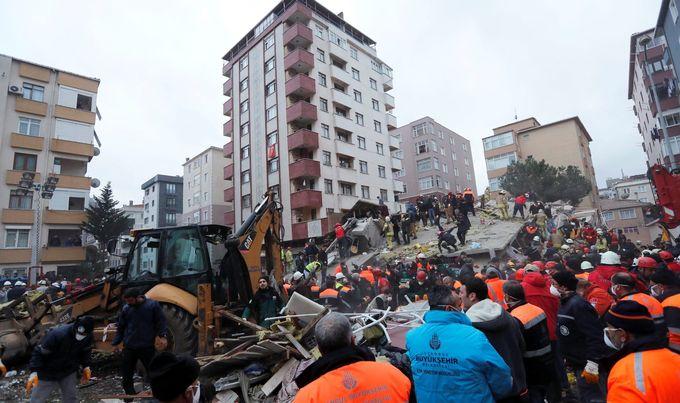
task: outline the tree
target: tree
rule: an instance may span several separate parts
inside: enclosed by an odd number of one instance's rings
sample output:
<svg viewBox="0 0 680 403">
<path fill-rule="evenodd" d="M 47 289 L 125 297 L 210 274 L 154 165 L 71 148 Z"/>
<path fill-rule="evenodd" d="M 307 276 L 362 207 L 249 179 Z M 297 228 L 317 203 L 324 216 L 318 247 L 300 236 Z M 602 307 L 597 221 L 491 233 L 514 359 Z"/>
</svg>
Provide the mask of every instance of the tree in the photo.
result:
<svg viewBox="0 0 680 403">
<path fill-rule="evenodd" d="M 533 192 L 538 199 L 547 202 L 562 200 L 568 202 L 572 205 L 578 205 L 581 201 L 591 190 L 591 182 L 581 174 L 580 169 L 574 166 L 557 167 L 547 164 L 544 159 L 540 161 L 530 158 L 525 161 L 516 161 L 509 166 L 507 172 L 500 180 L 500 187 L 515 195 L 527 192 Z"/>
<path fill-rule="evenodd" d="M 107 244 L 112 240 L 116 239 L 119 235 L 128 230 L 128 224 L 127 213 L 121 208 L 117 207 L 118 201 L 114 200 L 110 183 L 107 183 L 101 192 L 100 196 L 94 196 L 94 201 L 86 210 L 87 221 L 84 221 L 81 225 L 82 230 L 92 235 L 97 241 L 99 245 L 99 251 L 105 253 Z"/>
</svg>

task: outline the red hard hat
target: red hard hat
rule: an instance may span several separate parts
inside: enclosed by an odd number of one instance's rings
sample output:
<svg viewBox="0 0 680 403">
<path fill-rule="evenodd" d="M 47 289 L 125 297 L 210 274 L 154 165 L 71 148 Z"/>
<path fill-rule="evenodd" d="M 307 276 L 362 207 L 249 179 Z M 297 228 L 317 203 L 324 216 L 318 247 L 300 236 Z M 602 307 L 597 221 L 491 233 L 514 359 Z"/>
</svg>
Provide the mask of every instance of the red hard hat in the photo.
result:
<svg viewBox="0 0 680 403">
<path fill-rule="evenodd" d="M 657 263 L 653 258 L 645 256 L 646 257 L 642 257 L 638 258 L 638 260 L 637 264 L 638 268 L 656 268 L 657 264 Z"/>
<path fill-rule="evenodd" d="M 516 271 L 515 276 L 515 280 L 521 282 L 523 279 L 524 273 L 524 269 L 520 269 Z"/>
<path fill-rule="evenodd" d="M 426 273 L 422 270 L 417 272 L 416 279 L 419 281 L 425 281 L 427 277 Z"/>
<path fill-rule="evenodd" d="M 664 250 L 660 252 L 659 253 L 659 257 L 663 260 L 665 261 L 674 259 L 673 258 L 673 256 L 671 252 Z"/>
<path fill-rule="evenodd" d="M 545 269 L 548 270 L 555 268 L 557 266 L 557 262 L 553 261 L 548 261 L 545 265 Z M 539 268 L 540 270 L 540 265 Z"/>
<path fill-rule="evenodd" d="M 534 261 L 530 264 L 537 266 L 541 272 L 545 270 L 545 265 L 543 261 L 536 260 L 538 261 Z"/>
<path fill-rule="evenodd" d="M 586 254 L 590 253 L 590 249 L 586 247 L 587 248 L 583 248 L 583 252 Z"/>
<path fill-rule="evenodd" d="M 341 265 L 338 265 L 335 270 L 335 274 L 340 273 L 342 272 L 342 268 Z"/>
<path fill-rule="evenodd" d="M 336 228 L 337 227 L 342 225 L 339 223 L 335 223 Z"/>
</svg>

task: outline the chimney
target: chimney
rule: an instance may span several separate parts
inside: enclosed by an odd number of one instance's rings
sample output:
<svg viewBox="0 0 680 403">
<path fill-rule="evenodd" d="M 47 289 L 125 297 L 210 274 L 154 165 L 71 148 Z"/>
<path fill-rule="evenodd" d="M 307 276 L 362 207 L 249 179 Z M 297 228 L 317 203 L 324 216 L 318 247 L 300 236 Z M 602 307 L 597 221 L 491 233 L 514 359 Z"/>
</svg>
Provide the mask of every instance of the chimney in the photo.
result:
<svg viewBox="0 0 680 403">
<path fill-rule="evenodd" d="M 337 14 L 339 18 L 343 19 L 344 21 L 344 12 L 341 12 Z"/>
</svg>

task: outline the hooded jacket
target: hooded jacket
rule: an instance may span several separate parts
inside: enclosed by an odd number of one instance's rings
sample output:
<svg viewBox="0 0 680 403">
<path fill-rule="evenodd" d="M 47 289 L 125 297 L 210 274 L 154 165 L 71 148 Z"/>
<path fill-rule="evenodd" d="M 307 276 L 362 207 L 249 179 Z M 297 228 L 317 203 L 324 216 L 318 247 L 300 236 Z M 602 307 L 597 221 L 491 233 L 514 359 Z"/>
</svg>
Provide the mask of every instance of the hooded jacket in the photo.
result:
<svg viewBox="0 0 680 403">
<path fill-rule="evenodd" d="M 491 344 L 509 367 L 510 367 L 513 379 L 513 388 L 505 397 L 517 396 L 527 389 L 526 373 L 523 359 L 525 348 L 525 344 L 520 327 L 516 320 L 498 304 L 489 299 L 484 299 L 471 307 L 465 312 L 474 327 L 483 332 Z"/>
<path fill-rule="evenodd" d="M 75 324 L 68 324 L 53 329 L 48 332 L 33 351 L 29 365 L 30 371 L 38 373 L 38 379 L 41 381 L 58 381 L 71 374 L 77 371 L 80 367 L 84 368 L 90 366 L 91 353 L 93 338 L 90 333 L 82 340 L 78 341 L 75 337 Z"/>
<path fill-rule="evenodd" d="M 486 338 L 483 333 L 471 326 L 470 320 L 463 313 L 433 310 L 424 315 L 425 324 L 408 332 L 406 336 L 406 345 L 411 363 L 413 378 L 417 399 L 421 402 L 460 402 L 464 401 L 490 403 L 494 402 L 496 398 L 508 395 L 512 390 L 512 379 L 510 369 Z"/>
<path fill-rule="evenodd" d="M 525 292 L 526 301 L 531 304 L 539 307 L 546 313 L 549 336 L 551 341 L 557 341 L 557 336 L 556 332 L 557 326 L 557 315 L 559 307 L 559 299 L 550 293 L 548 284 L 545 277 L 540 273 L 532 272 L 534 273 L 525 273 L 523 278 L 522 285 Z"/>
<path fill-rule="evenodd" d="M 614 266 L 606 265 L 597 265 L 594 271 L 589 274 L 588 281 L 598 286 L 607 292 L 611 286 L 611 279 L 614 274 L 621 272 L 628 272 L 624 267 L 620 266 L 612 265 Z"/>
</svg>

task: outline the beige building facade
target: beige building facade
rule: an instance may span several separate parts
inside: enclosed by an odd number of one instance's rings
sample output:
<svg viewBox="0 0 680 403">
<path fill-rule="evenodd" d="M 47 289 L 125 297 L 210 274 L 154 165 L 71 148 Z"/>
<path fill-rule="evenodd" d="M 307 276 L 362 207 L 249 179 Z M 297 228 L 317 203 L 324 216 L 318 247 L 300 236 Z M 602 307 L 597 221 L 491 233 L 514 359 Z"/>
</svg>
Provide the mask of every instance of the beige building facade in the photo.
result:
<svg viewBox="0 0 680 403">
<path fill-rule="evenodd" d="M 69 276 L 69 272 L 86 260 L 86 250 L 79 226 L 86 218 L 84 210 L 88 204 L 91 187 L 99 182 L 87 176 L 88 162 L 100 152 L 94 126 L 98 117 L 97 100 L 99 80 L 3 55 L 0 55 L 0 157 L 0 201 L 2 209 L 0 224 L 0 275 L 16 272 L 26 274 L 33 258 L 37 271 L 57 271 L 59 275 Z M 39 185 L 44 187 L 48 177 L 58 178 L 56 188 L 50 198 L 42 198 L 47 195 L 34 187 Z M 33 188 L 27 193 L 18 187 L 23 174 L 33 175 Z"/>
<path fill-rule="evenodd" d="M 634 241 L 639 241 L 644 245 L 649 245 L 660 233 L 660 229 L 655 225 L 647 225 L 649 221 L 645 217 L 645 209 L 649 208 L 653 204 L 640 202 L 636 200 L 620 200 L 604 199 L 600 201 L 603 218 L 608 228 L 617 231 L 621 230 L 626 237 Z"/>
<path fill-rule="evenodd" d="M 222 148 L 216 147 L 210 147 L 192 158 L 188 158 L 183 165 L 184 173 L 184 186 L 183 211 L 181 225 L 192 224 L 214 224 L 225 225 L 225 213 L 233 211 L 233 203 L 224 201 L 223 190 L 231 185 L 223 176 L 224 166 L 230 163 L 230 159 L 225 157 Z"/>
</svg>

